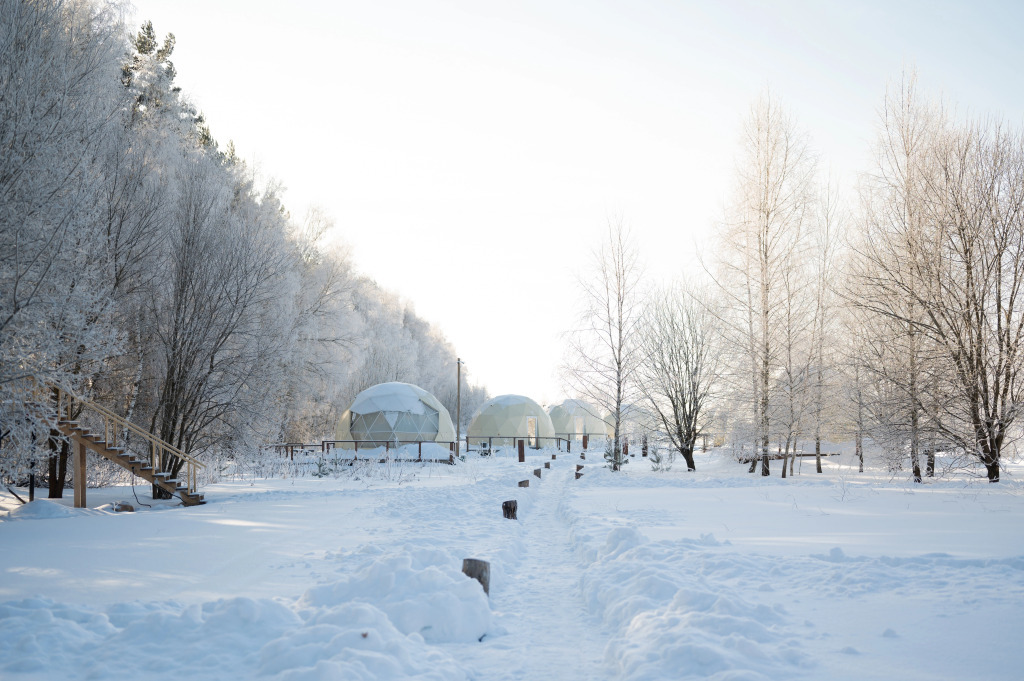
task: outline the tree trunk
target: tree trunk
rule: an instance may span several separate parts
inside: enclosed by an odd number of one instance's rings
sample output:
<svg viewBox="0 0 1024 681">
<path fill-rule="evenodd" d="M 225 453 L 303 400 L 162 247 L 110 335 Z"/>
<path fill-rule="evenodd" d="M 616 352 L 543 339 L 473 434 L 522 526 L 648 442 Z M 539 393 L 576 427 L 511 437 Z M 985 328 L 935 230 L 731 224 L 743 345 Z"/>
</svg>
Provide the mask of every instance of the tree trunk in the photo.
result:
<svg viewBox="0 0 1024 681">
<path fill-rule="evenodd" d="M 855 436 L 855 452 L 859 462 L 859 472 L 864 473 L 864 460 L 863 451 L 862 434 L 858 426 L 858 430 Z"/>
<path fill-rule="evenodd" d="M 816 472 L 820 474 L 824 471 L 822 469 L 821 452 L 820 441 L 820 437 L 816 437 L 815 442 L 816 464 Z"/>
<path fill-rule="evenodd" d="M 782 470 L 781 477 L 786 480 L 787 476 L 787 465 L 789 458 L 789 443 L 787 440 L 785 454 L 782 455 Z M 780 447 L 780 454 L 781 452 L 781 445 Z"/>
<path fill-rule="evenodd" d="M 48 498 L 63 498 L 63 491 L 67 481 L 67 468 L 69 453 L 69 444 L 62 440 L 59 453 L 51 454 L 48 464 L 49 479 Z"/>
<path fill-rule="evenodd" d="M 684 448 L 681 453 L 686 463 L 688 472 L 692 472 L 696 470 L 692 452 L 692 448 L 688 449 Z"/>
</svg>

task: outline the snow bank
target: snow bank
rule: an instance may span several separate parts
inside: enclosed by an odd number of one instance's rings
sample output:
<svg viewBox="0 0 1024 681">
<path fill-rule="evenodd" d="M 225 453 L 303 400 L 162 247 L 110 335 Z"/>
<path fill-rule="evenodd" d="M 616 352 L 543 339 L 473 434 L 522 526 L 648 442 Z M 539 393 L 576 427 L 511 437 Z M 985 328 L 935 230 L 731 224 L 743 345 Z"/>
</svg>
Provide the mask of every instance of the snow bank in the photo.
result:
<svg viewBox="0 0 1024 681">
<path fill-rule="evenodd" d="M 17 506 L 6 515 L 5 520 L 29 520 L 63 518 L 72 517 L 86 513 L 91 513 L 93 511 L 73 509 L 56 502 L 43 499 L 37 499 L 25 504 Z"/>
<path fill-rule="evenodd" d="M 331 608 L 315 617 L 306 625 L 265 645 L 260 654 L 259 674 L 287 681 L 333 681 L 337 679 L 372 681 L 380 679 L 439 679 L 462 680 L 467 675 L 448 654 L 426 644 L 419 634 L 405 635 L 396 627 L 385 613 L 369 604 L 348 602 Z"/>
<path fill-rule="evenodd" d="M 736 592 L 707 584 L 693 564 L 709 557 L 704 553 L 719 545 L 712 536 L 689 542 L 648 542 L 632 527 L 611 529 L 600 548 L 580 546 L 593 560 L 582 576 L 581 591 L 590 611 L 599 616 L 617 633 L 606 648 L 606 663 L 626 679 L 705 679 L 737 681 L 741 679 L 787 678 L 813 665 L 798 641 L 799 631 L 787 620 L 784 609 L 750 603 Z"/>
<path fill-rule="evenodd" d="M 300 605 L 320 609 L 309 620 L 315 623 L 325 619 L 336 620 L 335 608 L 354 602 L 371 603 L 384 612 L 398 630 L 407 635 L 416 633 L 429 643 L 469 642 L 478 641 L 490 627 L 490 610 L 486 595 L 478 582 L 468 578 L 451 564 L 445 552 L 417 549 L 411 552 L 381 556 L 347 579 L 308 590 L 300 600 Z"/>
<path fill-rule="evenodd" d="M 38 598 L 0 604 L 0 678 L 155 678 L 188 677 L 202 679 L 260 678 L 311 681 L 322 679 L 400 679 L 463 680 L 467 676 L 453 657 L 432 644 L 451 642 L 475 643 L 487 632 L 491 621 L 489 603 L 479 583 L 461 574 L 445 551 L 417 549 L 412 552 L 377 554 L 349 578 L 310 589 L 296 602 L 238 597 L 185 606 L 174 602 L 147 603 L 131 602 L 102 607 L 70 605 Z"/>
</svg>

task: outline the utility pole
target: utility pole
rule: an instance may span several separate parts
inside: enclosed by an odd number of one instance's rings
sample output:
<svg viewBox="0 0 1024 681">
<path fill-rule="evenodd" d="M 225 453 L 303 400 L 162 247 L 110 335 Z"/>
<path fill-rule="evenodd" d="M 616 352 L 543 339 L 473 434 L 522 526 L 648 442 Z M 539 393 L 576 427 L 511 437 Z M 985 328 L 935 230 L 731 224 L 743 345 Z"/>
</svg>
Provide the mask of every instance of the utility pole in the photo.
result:
<svg viewBox="0 0 1024 681">
<path fill-rule="evenodd" d="M 461 367 L 463 363 L 461 358 L 457 358 L 457 411 L 456 426 L 457 430 L 456 437 L 456 444 L 455 453 L 457 457 L 459 455 L 461 446 Z"/>
</svg>

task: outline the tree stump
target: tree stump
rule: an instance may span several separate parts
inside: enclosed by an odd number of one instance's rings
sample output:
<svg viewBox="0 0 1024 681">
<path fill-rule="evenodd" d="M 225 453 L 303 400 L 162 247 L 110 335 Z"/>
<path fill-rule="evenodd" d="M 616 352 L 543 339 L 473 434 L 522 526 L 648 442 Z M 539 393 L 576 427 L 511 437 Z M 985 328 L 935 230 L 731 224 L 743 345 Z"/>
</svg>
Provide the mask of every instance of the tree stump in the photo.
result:
<svg viewBox="0 0 1024 681">
<path fill-rule="evenodd" d="M 517 500 L 510 500 L 502 502 L 502 509 L 504 518 L 516 520 L 517 518 Z"/>
<path fill-rule="evenodd" d="M 529 482 L 528 478 L 527 480 L 522 480 L 518 482 L 518 487 L 529 487 L 530 480 Z"/>
<path fill-rule="evenodd" d="M 463 560 L 462 572 L 472 579 L 476 579 L 482 586 L 485 594 L 489 595 L 490 569 L 489 562 L 476 559 L 467 558 Z"/>
<path fill-rule="evenodd" d="M 541 469 L 537 468 L 539 469 L 534 469 L 534 474 L 537 478 L 541 478 L 541 473 L 542 469 Z"/>
</svg>

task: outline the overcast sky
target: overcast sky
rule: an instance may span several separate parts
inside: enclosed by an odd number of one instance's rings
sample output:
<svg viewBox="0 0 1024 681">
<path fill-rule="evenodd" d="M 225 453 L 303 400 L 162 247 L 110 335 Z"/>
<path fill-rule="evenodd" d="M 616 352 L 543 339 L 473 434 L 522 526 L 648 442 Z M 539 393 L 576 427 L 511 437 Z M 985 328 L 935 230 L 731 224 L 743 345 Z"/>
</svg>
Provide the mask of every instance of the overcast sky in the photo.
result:
<svg viewBox="0 0 1024 681">
<path fill-rule="evenodd" d="M 285 202 L 296 217 L 315 204 L 334 218 L 337 237 L 352 245 L 356 267 L 407 300 L 454 343 L 472 378 L 495 393 L 524 393 L 543 403 L 562 397 L 557 368 L 563 357 L 562 335 L 576 319 L 577 285 L 612 218 L 632 226 L 652 281 L 667 280 L 694 266 L 694 254 L 712 230 L 730 188 L 740 128 L 752 102 L 767 86 L 795 116 L 828 166 L 848 190 L 870 162 L 878 108 L 888 83 L 899 78 L 905 66 L 917 68 L 921 89 L 975 113 L 992 114 L 1020 125 L 1024 111 L 1021 37 L 1024 3 L 944 2 L 487 2 L 255 0 L 137 0 L 135 24 L 151 18 L 158 34 L 175 33 L 178 83 L 203 112 L 221 145 L 232 139 L 243 159 L 286 187 Z"/>
</svg>

